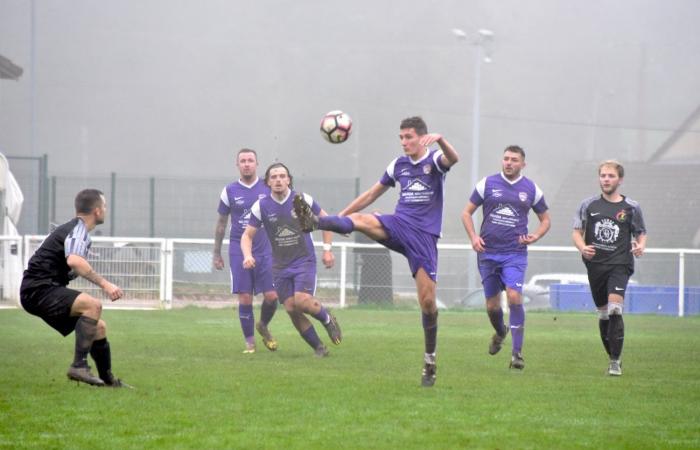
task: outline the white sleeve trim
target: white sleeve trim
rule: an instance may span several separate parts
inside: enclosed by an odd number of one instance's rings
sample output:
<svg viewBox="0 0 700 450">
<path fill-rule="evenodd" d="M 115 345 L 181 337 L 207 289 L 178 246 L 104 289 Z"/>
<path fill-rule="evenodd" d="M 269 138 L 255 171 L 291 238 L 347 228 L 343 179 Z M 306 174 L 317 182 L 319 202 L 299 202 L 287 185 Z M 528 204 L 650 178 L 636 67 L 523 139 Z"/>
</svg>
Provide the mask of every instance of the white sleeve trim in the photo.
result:
<svg viewBox="0 0 700 450">
<path fill-rule="evenodd" d="M 486 177 L 484 177 L 476 184 L 475 189 L 481 197 L 483 199 L 485 199 L 485 191 Z"/>
<path fill-rule="evenodd" d="M 386 172 L 387 175 L 395 182 L 396 182 L 396 179 L 394 175 L 394 169 L 397 158 L 396 158 L 392 160 L 387 167 Z"/>
<path fill-rule="evenodd" d="M 435 165 L 440 173 L 445 174 L 446 172 L 441 167 L 439 161 L 440 156 L 441 156 L 445 153 L 440 149 L 436 151 L 435 152 L 433 156 L 433 161 Z"/>
<path fill-rule="evenodd" d="M 540 187 L 535 183 L 534 182 L 535 188 L 535 197 L 533 203 L 533 205 L 536 205 L 542 198 L 544 194 Z"/>
<path fill-rule="evenodd" d="M 224 187 L 222 191 L 220 196 L 220 200 L 228 207 L 230 207 L 230 205 L 226 187 Z"/>
<path fill-rule="evenodd" d="M 306 193 L 303 193 L 303 196 L 305 201 L 310 207 L 314 205 L 313 204 L 314 201 L 312 196 Z"/>
<path fill-rule="evenodd" d="M 252 205 L 251 210 L 251 214 L 253 214 L 258 220 L 262 221 L 260 205 L 260 200 L 258 200 Z"/>
</svg>

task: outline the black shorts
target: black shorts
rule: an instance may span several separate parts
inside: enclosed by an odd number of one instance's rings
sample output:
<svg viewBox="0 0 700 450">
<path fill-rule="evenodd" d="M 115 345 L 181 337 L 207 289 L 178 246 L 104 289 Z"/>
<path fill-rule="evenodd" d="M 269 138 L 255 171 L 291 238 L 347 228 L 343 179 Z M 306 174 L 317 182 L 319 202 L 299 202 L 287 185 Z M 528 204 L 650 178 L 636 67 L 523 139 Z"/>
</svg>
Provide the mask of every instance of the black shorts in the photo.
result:
<svg viewBox="0 0 700 450">
<path fill-rule="evenodd" d="M 26 288 L 22 290 L 20 294 L 22 306 L 26 311 L 43 319 L 45 322 L 64 336 L 66 336 L 74 331 L 79 316 L 71 316 L 70 313 L 72 305 L 77 297 L 81 292 L 62 286 L 46 285 L 30 288 Z"/>
<path fill-rule="evenodd" d="M 629 279 L 633 272 L 633 267 L 626 265 L 605 264 L 595 263 L 586 263 L 587 272 L 591 291 L 593 299 L 597 307 L 602 307 L 608 304 L 608 300 L 609 294 L 617 294 L 624 298 Z"/>
</svg>

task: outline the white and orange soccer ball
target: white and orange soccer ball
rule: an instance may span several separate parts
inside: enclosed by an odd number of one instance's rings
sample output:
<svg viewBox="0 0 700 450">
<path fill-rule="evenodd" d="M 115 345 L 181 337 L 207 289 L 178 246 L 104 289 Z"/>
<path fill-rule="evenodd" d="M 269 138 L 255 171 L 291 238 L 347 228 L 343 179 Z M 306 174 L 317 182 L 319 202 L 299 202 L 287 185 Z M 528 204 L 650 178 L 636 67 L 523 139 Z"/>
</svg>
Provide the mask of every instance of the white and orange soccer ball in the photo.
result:
<svg viewBox="0 0 700 450">
<path fill-rule="evenodd" d="M 321 135 L 330 143 L 336 144 L 345 142 L 351 134 L 352 126 L 352 120 L 349 115 L 339 110 L 328 112 L 321 120 L 320 129 Z"/>
</svg>

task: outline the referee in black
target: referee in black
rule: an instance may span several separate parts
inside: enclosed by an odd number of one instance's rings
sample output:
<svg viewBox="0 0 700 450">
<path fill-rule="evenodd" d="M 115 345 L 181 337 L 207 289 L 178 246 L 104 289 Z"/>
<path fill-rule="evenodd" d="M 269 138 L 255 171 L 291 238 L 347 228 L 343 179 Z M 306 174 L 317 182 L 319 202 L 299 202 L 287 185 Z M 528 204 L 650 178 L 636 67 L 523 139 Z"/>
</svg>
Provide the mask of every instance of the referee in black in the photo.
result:
<svg viewBox="0 0 700 450">
<path fill-rule="evenodd" d="M 582 202 L 574 219 L 574 228 L 572 236 L 575 245 L 580 252 L 587 270 L 592 296 L 598 310 L 600 335 L 605 349 L 609 356 L 608 374 L 612 376 L 622 376 L 620 359 L 624 341 L 624 323 L 622 318 L 624 297 L 629 279 L 634 271 L 634 257 L 642 257 L 646 244 L 646 230 L 641 209 L 638 203 L 619 193 L 619 188 L 624 177 L 624 168 L 618 161 L 608 160 L 600 164 L 598 170 L 599 181 L 602 194 L 591 197 Z"/>
<path fill-rule="evenodd" d="M 104 223 L 106 212 L 106 201 L 102 192 L 95 189 L 86 189 L 79 192 L 75 199 L 76 217 L 55 229 L 45 240 L 30 259 L 21 284 L 20 295 L 22 306 L 28 312 L 41 318 L 65 337 L 75 330 L 75 357 L 67 372 L 68 379 L 97 386 L 128 387 L 112 374 L 110 347 L 106 337 L 106 324 L 100 319 L 102 307 L 101 301 L 87 294 L 67 288 L 68 283 L 79 275 L 100 287 L 113 302 L 123 296 L 122 290 L 95 272 L 86 259 L 91 243 L 89 233 L 98 225 Z M 92 357 L 98 369 L 99 377 L 93 375 L 87 363 L 88 352 Z"/>
</svg>

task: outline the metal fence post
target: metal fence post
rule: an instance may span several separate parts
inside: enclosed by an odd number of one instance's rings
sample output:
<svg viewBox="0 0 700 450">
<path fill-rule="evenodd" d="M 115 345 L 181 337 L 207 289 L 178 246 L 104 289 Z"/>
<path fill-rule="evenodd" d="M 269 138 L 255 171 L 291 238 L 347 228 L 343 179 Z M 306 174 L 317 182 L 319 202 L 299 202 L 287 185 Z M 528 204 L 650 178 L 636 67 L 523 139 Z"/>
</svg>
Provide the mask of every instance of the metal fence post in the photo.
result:
<svg viewBox="0 0 700 450">
<path fill-rule="evenodd" d="M 679 251 L 679 268 L 678 291 L 678 317 L 684 317 L 685 301 L 685 276 L 684 278 L 685 270 L 685 255 L 683 251 Z"/>
<path fill-rule="evenodd" d="M 347 268 L 347 246 L 343 243 L 341 246 L 340 276 L 340 307 L 345 309 L 346 303 L 346 298 Z"/>
<path fill-rule="evenodd" d="M 150 190 L 149 221 L 150 219 L 149 225 L 150 237 L 155 237 L 155 177 L 150 177 Z"/>
<path fill-rule="evenodd" d="M 109 204 L 111 214 L 109 214 L 110 220 L 110 236 L 114 237 L 115 235 L 116 211 L 116 172 L 111 172 L 110 206 Z"/>
<path fill-rule="evenodd" d="M 165 239 L 165 248 L 162 261 L 164 262 L 161 269 L 161 278 L 164 282 L 164 294 L 163 296 L 164 306 L 166 310 L 172 309 L 173 289 L 173 274 L 174 266 L 173 262 L 174 244 L 174 239 Z"/>
</svg>

